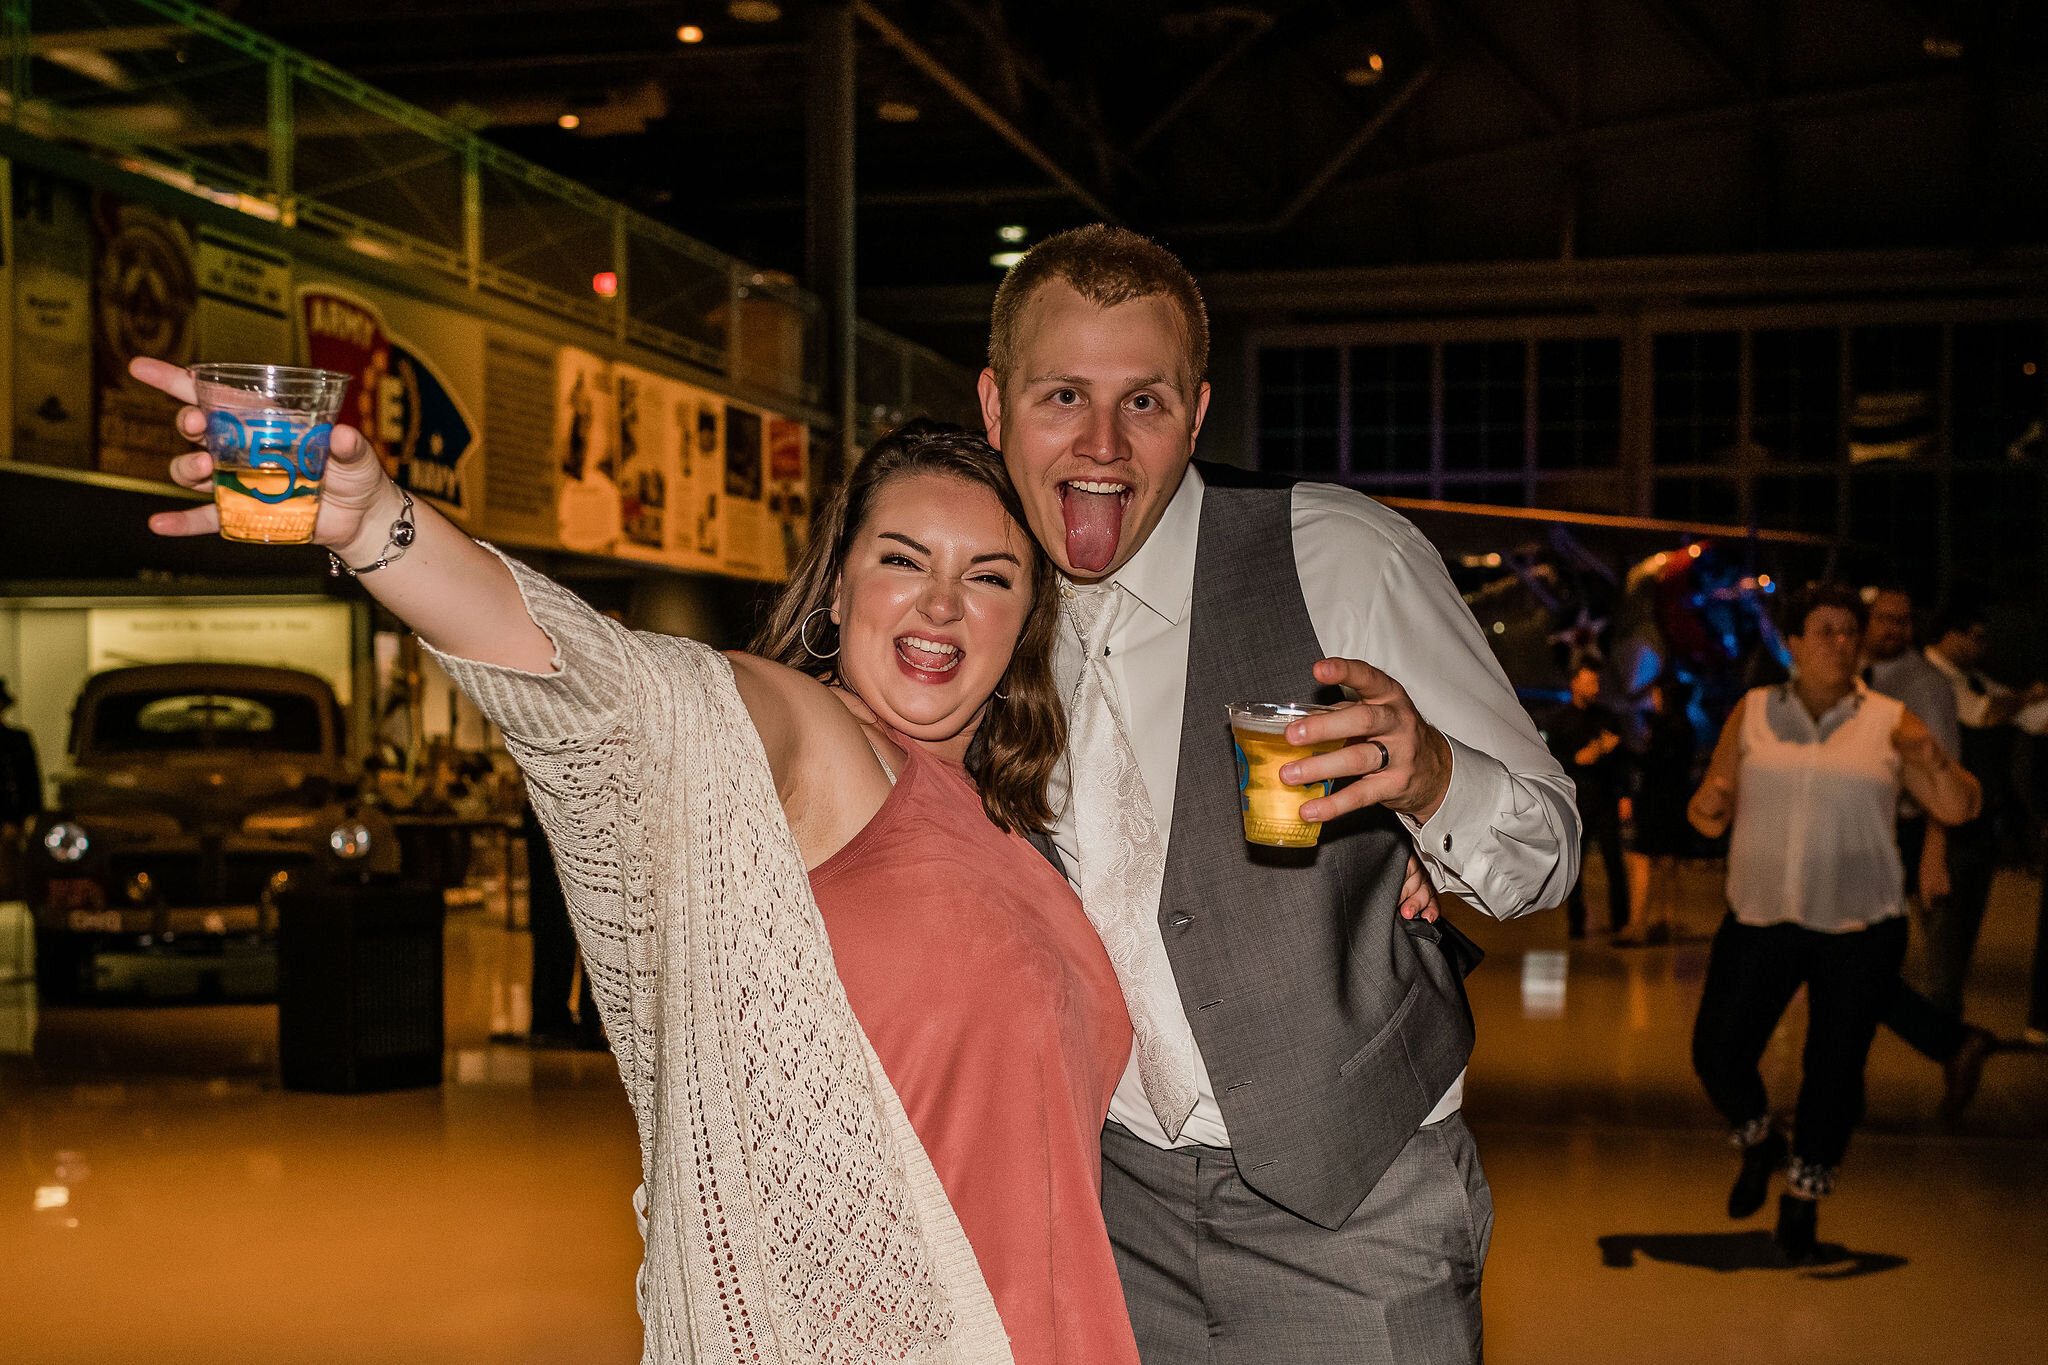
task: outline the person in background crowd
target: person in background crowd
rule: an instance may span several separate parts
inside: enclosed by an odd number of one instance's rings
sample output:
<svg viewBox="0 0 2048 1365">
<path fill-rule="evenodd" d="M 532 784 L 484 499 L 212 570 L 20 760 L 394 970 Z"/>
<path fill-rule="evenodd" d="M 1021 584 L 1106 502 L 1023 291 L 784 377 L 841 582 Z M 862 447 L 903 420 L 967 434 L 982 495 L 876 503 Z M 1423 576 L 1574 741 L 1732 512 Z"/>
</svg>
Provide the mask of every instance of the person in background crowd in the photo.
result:
<svg viewBox="0 0 2048 1365">
<path fill-rule="evenodd" d="M 522 835 L 527 857 L 528 885 L 528 921 L 531 956 L 529 1045 L 539 1048 L 601 1050 L 606 1046 L 588 971 L 578 972 L 578 953 L 573 923 L 555 859 L 537 812 L 529 801 L 523 808 Z M 574 1014 L 570 1005 L 572 979 L 580 982 Z"/>
<path fill-rule="evenodd" d="M 1637 787 L 1633 800 L 1634 844 L 1627 857 L 1631 903 L 1635 911 L 1625 932 L 1615 940 L 1620 945 L 1660 945 L 1670 942 L 1678 893 L 1679 860 L 1687 854 L 1691 836 L 1686 814 L 1686 798 L 1693 785 L 1696 737 L 1687 709 L 1691 694 L 1691 685 L 1673 673 L 1659 676 L 1649 690 L 1651 709 L 1644 751 L 1637 763 Z"/>
<path fill-rule="evenodd" d="M 2031 974 L 2029 1011 L 2024 1033 L 2025 1042 L 2030 1046 L 2048 1048 L 2048 872 L 2043 873 L 2035 948 Z"/>
<path fill-rule="evenodd" d="M 1629 882 L 1623 856 L 1621 825 L 1630 815 L 1626 783 L 1630 755 L 1622 747 L 1623 723 L 1614 711 L 1599 700 L 1602 686 L 1599 662 L 1590 658 L 1579 662 L 1572 673 L 1569 703 L 1551 716 L 1545 731 L 1547 746 L 1576 785 L 1576 800 L 1581 822 L 1581 877 L 1573 883 L 1567 899 L 1568 930 L 1571 938 L 1584 938 L 1587 915 L 1583 885 L 1583 868 L 1588 846 L 1597 840 L 1606 872 L 1609 928 L 1618 935 L 1626 929 L 1631 917 Z"/>
<path fill-rule="evenodd" d="M 10 894 L 16 874 L 18 844 L 27 823 L 43 809 L 43 796 L 40 769 L 33 739 L 26 731 L 0 723 L 0 894 Z M 5 679 L 0 679 L 0 722 L 14 705 L 15 699 Z"/>
<path fill-rule="evenodd" d="M 1906 588 L 1886 585 L 1871 595 L 1860 677 L 1872 690 L 1900 701 L 1924 723 L 1946 754 L 1961 759 L 1957 698 L 1946 675 L 1913 646 L 1913 602 Z M 1901 979 L 1883 1023 L 1921 1054 L 1943 1065 L 1945 1085 L 1939 1112 L 1947 1119 L 1959 1115 L 1975 1095 L 1987 1057 L 1996 1049 L 1996 1039 L 1988 1032 L 1938 1007 Z M 1901 858 L 1922 908 L 1942 903 L 1950 889 L 1943 834 L 1938 827 L 1930 834 L 1928 818 L 1909 794 L 1901 793 L 1895 834 Z"/>
<path fill-rule="evenodd" d="M 1693 1064 L 1743 1156 L 1728 1202 L 1730 1217 L 1747 1217 L 1763 1205 L 1771 1175 L 1790 1158 L 1775 1237 L 1788 1257 L 1803 1260 L 1817 1245 L 1817 1200 L 1829 1192 L 1864 1106 L 1864 1068 L 1876 1026 L 1892 997 L 1907 941 L 1904 875 L 1895 836 L 1897 802 L 1903 787 L 1933 819 L 1957 825 L 1977 814 L 1979 786 L 1902 703 L 1869 690 L 1856 675 L 1865 612 L 1860 596 L 1840 584 L 1819 584 L 1789 596 L 1781 626 L 1794 661 L 1791 682 L 1750 691 L 1732 710 L 1688 815 L 1708 838 L 1733 829 L 1727 864 L 1727 913 L 1714 939 L 1693 1039 Z M 1808 1023 L 1801 1088 L 1790 1142 L 1774 1125 L 1758 1064 L 1786 1008 L 1802 984 L 1808 991 Z"/>
<path fill-rule="evenodd" d="M 0 722 L 0 829 L 11 839 L 44 807 L 39 761 L 32 737 L 26 731 Z M 16 701 L 6 680 L 0 678 L 0 721 L 13 707 Z"/>
<path fill-rule="evenodd" d="M 1960 1018 L 1968 975 L 1998 861 L 1998 823 L 2005 814 L 2010 791 L 2015 721 L 2037 731 L 2042 728 L 2041 702 L 2048 699 L 2048 684 L 2037 683 L 2021 692 L 1991 680 L 1978 670 L 1990 642 L 1987 618 L 1978 607 L 1953 603 L 1936 618 L 1932 643 L 1924 658 L 1949 680 L 1960 724 L 1960 759 L 1979 781 L 1984 792 L 1982 814 L 1967 824 L 1949 829 L 1928 826 L 1928 847 L 1945 846 L 1948 894 L 1932 899 L 1927 908 L 1927 996 L 1937 1009 Z"/>
</svg>

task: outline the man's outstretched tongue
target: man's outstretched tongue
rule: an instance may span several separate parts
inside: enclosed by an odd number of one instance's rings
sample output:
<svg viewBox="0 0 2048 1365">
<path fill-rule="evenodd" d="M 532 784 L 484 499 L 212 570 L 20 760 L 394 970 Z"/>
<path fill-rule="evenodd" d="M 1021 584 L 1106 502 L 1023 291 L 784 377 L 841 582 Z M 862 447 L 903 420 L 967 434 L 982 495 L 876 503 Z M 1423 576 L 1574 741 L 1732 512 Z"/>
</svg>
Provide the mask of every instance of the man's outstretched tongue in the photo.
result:
<svg viewBox="0 0 2048 1365">
<path fill-rule="evenodd" d="M 1065 521 L 1067 558 L 1074 570 L 1083 574 L 1101 573 L 1108 568 L 1114 558 L 1119 540 L 1123 513 L 1123 495 L 1119 493 L 1091 493 L 1067 485 L 1064 490 L 1062 509 Z"/>
</svg>

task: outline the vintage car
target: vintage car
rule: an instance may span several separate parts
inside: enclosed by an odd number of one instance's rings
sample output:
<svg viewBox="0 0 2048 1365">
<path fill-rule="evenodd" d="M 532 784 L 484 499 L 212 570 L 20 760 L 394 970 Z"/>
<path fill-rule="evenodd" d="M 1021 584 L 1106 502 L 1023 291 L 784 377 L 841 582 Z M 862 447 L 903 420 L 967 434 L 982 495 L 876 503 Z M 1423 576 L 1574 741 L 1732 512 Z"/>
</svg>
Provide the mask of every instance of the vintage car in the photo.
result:
<svg viewBox="0 0 2048 1365">
<path fill-rule="evenodd" d="M 295 887 L 397 874 L 400 847 L 387 817 L 356 799 L 360 773 L 345 755 L 343 714 L 325 680 L 285 668 L 193 663 L 122 668 L 100 673 L 86 683 L 74 707 L 70 747 L 72 773 L 60 781 L 58 804 L 29 830 L 25 886 L 36 924 L 37 975 L 46 999 L 74 996 L 99 986 L 98 957 L 142 953 L 224 957 L 260 952 L 276 933 L 278 895 Z"/>
</svg>

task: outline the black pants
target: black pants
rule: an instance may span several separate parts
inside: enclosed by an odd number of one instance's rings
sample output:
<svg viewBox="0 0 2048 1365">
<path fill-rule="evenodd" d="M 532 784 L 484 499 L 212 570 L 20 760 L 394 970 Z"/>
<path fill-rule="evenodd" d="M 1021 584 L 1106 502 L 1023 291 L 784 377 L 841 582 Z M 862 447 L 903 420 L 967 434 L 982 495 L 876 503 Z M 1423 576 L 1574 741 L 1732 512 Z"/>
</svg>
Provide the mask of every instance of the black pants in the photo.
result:
<svg viewBox="0 0 2048 1365">
<path fill-rule="evenodd" d="M 1569 926 L 1574 935 L 1584 932 L 1587 916 L 1583 885 L 1584 868 L 1593 842 L 1599 843 L 1607 881 L 1609 927 L 1617 932 L 1625 928 L 1631 916 L 1630 892 L 1623 855 L 1618 803 L 1610 798 L 1579 802 L 1582 823 L 1581 876 L 1571 887 L 1566 906 Z"/>
<path fill-rule="evenodd" d="M 1963 1011 L 1964 992 L 1997 864 L 1997 842 L 1991 819 L 1983 817 L 1948 832 L 1948 855 L 1951 895 L 1926 907 L 1927 949 L 1927 995 L 1934 1007 L 1959 1018 Z"/>
<path fill-rule="evenodd" d="M 1758 1064 L 1783 1013 L 1802 984 L 1807 987 L 1809 1016 L 1792 1151 L 1805 1163 L 1830 1168 L 1839 1165 L 1865 1106 L 1864 1063 L 1880 1018 L 1890 1002 L 1907 943 L 1908 927 L 1902 916 L 1860 931 L 1828 935 L 1789 923 L 1761 927 L 1742 924 L 1730 912 L 1715 935 L 1693 1040 L 1693 1065 L 1714 1104 L 1733 1127 L 1769 1113 L 1769 1102 Z"/>
<path fill-rule="evenodd" d="M 1894 989 L 1882 1023 L 1923 1056 L 1939 1063 L 1946 1063 L 1960 1048 L 1968 1033 L 1958 1014 L 1941 1009 L 1901 978 Z M 1901 818 L 1897 823 L 1897 840 L 1908 885 L 1915 885 L 1926 831 L 1926 817 Z"/>
<path fill-rule="evenodd" d="M 2048 1031 L 2048 873 L 2043 874 L 2037 920 L 2037 931 L 2031 979 L 2028 1026 L 2034 1029 Z"/>
<path fill-rule="evenodd" d="M 576 938 L 550 845 L 530 806 L 524 815 L 523 832 L 527 852 L 529 924 L 532 964 L 530 999 L 532 1033 L 566 1037 L 577 1034 L 580 1015 L 583 1037 L 600 1036 L 587 973 L 584 977 L 575 1014 L 571 1010 L 569 999 L 577 958 Z"/>
</svg>

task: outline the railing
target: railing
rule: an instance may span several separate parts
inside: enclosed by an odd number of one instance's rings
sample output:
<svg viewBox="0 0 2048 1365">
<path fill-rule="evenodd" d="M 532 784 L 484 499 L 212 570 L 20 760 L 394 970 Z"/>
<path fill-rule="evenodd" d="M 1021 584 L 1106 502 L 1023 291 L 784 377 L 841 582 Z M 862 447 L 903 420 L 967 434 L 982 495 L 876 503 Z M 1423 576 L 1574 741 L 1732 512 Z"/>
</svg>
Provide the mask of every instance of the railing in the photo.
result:
<svg viewBox="0 0 2048 1365">
<path fill-rule="evenodd" d="M 29 134 L 86 144 L 134 169 L 256 217 L 332 238 L 363 254 L 425 268 L 475 289 L 516 300 L 811 407 L 822 403 L 822 305 L 785 277 L 760 270 L 488 142 L 471 129 L 402 101 L 197 4 L 176 0 L 7 0 L 0 10 L 6 120 Z M 883 426 L 922 410 L 959 420 L 972 412 L 972 374 L 907 341 L 862 323 L 859 357 L 887 371 L 887 402 L 861 401 L 862 426 Z M 870 376 L 858 373 L 857 392 L 871 391 Z"/>
</svg>

